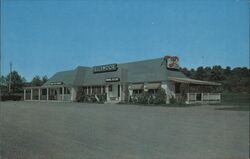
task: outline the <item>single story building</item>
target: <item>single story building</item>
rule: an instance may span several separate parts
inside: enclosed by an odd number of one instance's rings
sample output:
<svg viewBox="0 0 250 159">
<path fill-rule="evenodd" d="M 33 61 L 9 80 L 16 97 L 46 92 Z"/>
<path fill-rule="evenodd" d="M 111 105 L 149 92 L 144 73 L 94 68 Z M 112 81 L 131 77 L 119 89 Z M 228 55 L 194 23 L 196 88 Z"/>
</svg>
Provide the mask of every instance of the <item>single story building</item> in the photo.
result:
<svg viewBox="0 0 250 159">
<path fill-rule="evenodd" d="M 179 68 L 179 61 L 178 57 L 172 56 L 166 56 L 161 58 L 118 64 L 112 64 L 89 67 L 79 66 L 73 70 L 59 72 L 54 75 L 44 84 L 40 87 L 24 87 L 24 100 L 69 101 L 75 101 L 79 91 L 81 90 L 84 94 L 89 95 L 106 94 L 106 102 L 112 103 L 116 103 L 130 100 L 128 99 L 146 91 L 151 94 L 155 94 L 161 89 L 165 91 L 166 95 L 166 103 L 169 103 L 171 98 L 176 99 L 183 98 L 187 104 L 201 102 L 220 102 L 220 93 L 216 92 L 211 92 L 211 89 L 205 92 L 200 87 L 216 87 L 220 85 L 219 83 L 190 79 L 181 72 Z"/>
</svg>

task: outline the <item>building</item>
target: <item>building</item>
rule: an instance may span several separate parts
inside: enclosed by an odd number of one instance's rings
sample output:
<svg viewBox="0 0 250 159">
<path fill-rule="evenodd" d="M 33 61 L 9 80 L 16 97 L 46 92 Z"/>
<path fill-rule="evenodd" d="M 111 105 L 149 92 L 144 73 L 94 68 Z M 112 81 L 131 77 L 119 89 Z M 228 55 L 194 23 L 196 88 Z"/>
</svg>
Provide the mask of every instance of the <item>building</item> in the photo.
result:
<svg viewBox="0 0 250 159">
<path fill-rule="evenodd" d="M 24 100 L 44 100 L 67 101 L 75 101 L 78 91 L 81 90 L 87 95 L 94 95 L 106 93 L 106 102 L 115 103 L 124 101 L 128 101 L 128 99 L 137 95 L 145 91 L 151 94 L 155 94 L 161 89 L 165 91 L 166 95 L 166 103 L 169 103 L 170 99 L 173 98 L 178 99 L 183 98 L 187 104 L 201 102 L 220 102 L 220 93 L 212 93 L 211 90 L 204 92 L 203 91 L 202 87 L 217 87 L 221 84 L 218 83 L 191 79 L 187 77 L 179 70 L 178 57 L 165 56 L 164 58 L 160 58 L 148 60 L 117 64 L 113 64 L 90 67 L 79 66 L 73 70 L 58 72 L 48 80 L 45 84 L 40 87 L 24 87 Z"/>
</svg>

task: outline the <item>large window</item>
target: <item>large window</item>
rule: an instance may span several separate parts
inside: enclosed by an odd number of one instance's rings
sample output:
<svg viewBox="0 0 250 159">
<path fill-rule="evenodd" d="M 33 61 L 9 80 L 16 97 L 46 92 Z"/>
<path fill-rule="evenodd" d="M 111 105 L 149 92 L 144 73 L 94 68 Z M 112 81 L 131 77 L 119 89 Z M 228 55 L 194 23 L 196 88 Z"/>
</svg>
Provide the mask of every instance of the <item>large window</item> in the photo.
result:
<svg viewBox="0 0 250 159">
<path fill-rule="evenodd" d="M 47 93 L 47 89 L 42 89 L 42 95 L 46 95 Z"/>
<path fill-rule="evenodd" d="M 175 93 L 180 93 L 180 83 L 175 83 Z"/>
<path fill-rule="evenodd" d="M 70 94 L 70 92 L 69 88 L 65 87 L 64 88 L 64 94 Z"/>
<path fill-rule="evenodd" d="M 134 91 L 133 89 L 133 94 L 140 94 L 144 91 L 141 89 L 135 89 Z"/>
<path fill-rule="evenodd" d="M 109 88 L 109 92 L 112 92 L 112 85 L 109 85 L 108 88 Z"/>
<path fill-rule="evenodd" d="M 158 89 L 149 89 L 148 92 L 150 94 L 155 94 L 160 90 Z"/>
</svg>

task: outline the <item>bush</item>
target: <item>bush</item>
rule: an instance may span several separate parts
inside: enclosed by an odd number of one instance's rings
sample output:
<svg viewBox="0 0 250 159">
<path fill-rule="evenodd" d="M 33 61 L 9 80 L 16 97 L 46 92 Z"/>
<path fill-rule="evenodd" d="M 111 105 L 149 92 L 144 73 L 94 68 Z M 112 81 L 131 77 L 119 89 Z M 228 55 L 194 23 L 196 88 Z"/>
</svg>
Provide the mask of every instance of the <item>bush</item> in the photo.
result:
<svg viewBox="0 0 250 159">
<path fill-rule="evenodd" d="M 19 95 L 7 94 L 5 94 L 1 96 L 1 101 L 11 100 L 14 101 L 20 101 L 22 97 Z"/>
<path fill-rule="evenodd" d="M 164 89 L 160 89 L 159 92 L 158 91 L 155 95 L 154 104 L 158 105 L 161 104 L 166 104 L 166 94 Z"/>
<path fill-rule="evenodd" d="M 152 95 L 147 92 L 143 92 L 142 94 L 130 96 L 129 99 L 129 103 L 138 104 L 153 104 L 157 105 L 162 104 L 166 104 L 166 94 L 164 89 L 160 89 L 162 90 L 158 90 L 160 91 L 154 95 Z"/>
<path fill-rule="evenodd" d="M 169 104 L 176 104 L 177 103 L 175 98 L 173 97 L 171 97 L 169 102 L 171 103 Z"/>
<path fill-rule="evenodd" d="M 84 94 L 83 90 L 79 90 L 77 94 L 76 101 L 77 99 L 77 102 L 93 103 L 103 103 L 106 101 L 107 95 L 106 93 L 101 94 L 97 94 L 98 99 L 99 97 L 99 102 L 97 100 L 95 95 L 94 94 L 88 95 Z"/>
</svg>

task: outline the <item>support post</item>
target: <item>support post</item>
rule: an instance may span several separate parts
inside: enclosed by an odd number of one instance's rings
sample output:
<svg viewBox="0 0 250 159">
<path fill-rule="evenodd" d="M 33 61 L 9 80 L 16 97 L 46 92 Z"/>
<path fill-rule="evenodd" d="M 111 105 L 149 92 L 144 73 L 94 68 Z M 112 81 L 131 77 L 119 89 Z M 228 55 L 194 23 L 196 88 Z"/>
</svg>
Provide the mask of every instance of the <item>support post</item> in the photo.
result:
<svg viewBox="0 0 250 159">
<path fill-rule="evenodd" d="M 90 88 L 90 94 L 92 94 L 92 85 Z"/>
<path fill-rule="evenodd" d="M 29 99 L 33 100 L 33 88 L 31 88 L 31 98 Z"/>
<path fill-rule="evenodd" d="M 62 87 L 62 101 L 64 101 L 64 87 Z"/>
<path fill-rule="evenodd" d="M 109 95 L 109 85 L 106 86 L 107 98 L 107 102 L 109 102 L 109 98 L 110 100 Z"/>
<path fill-rule="evenodd" d="M 49 100 L 49 88 L 47 88 L 47 100 Z"/>
<path fill-rule="evenodd" d="M 119 96 L 121 102 L 122 100 L 122 85 L 120 83 L 120 98 Z"/>
<path fill-rule="evenodd" d="M 89 93 L 88 86 L 86 87 L 87 89 L 87 96 Z"/>
<path fill-rule="evenodd" d="M 26 89 L 24 89 L 24 102 L 26 99 Z"/>
<path fill-rule="evenodd" d="M 38 100 L 42 99 L 41 98 L 41 89 L 39 87 L 38 92 Z"/>
</svg>

